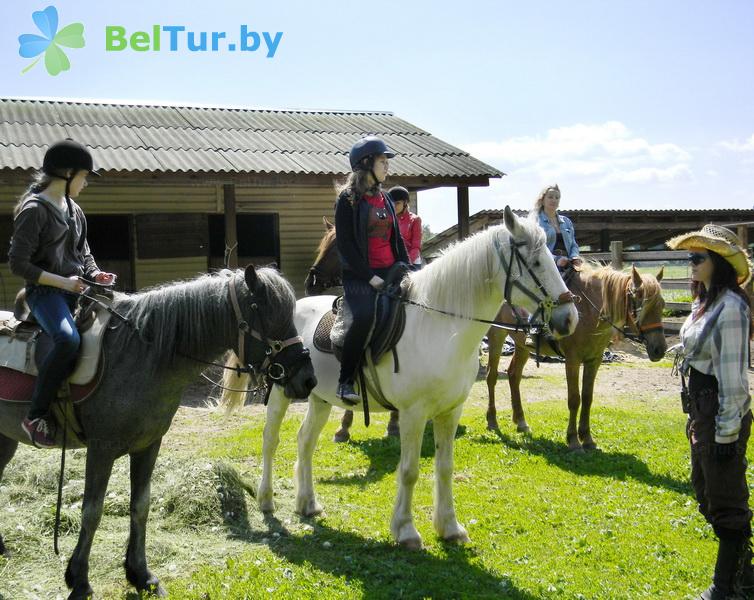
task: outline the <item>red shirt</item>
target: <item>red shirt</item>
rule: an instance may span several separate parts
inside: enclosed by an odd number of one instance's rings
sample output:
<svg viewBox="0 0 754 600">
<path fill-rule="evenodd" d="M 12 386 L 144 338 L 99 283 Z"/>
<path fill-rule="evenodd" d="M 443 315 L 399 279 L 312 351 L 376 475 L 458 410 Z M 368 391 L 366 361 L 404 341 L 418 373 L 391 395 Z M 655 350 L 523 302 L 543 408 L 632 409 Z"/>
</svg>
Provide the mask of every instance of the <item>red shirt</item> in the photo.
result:
<svg viewBox="0 0 754 600">
<path fill-rule="evenodd" d="M 391 241 L 393 222 L 392 217 L 386 206 L 384 197 L 380 194 L 376 196 L 365 195 L 363 199 L 369 204 L 370 208 L 367 228 L 368 240 L 368 259 L 370 268 L 390 268 L 395 262 L 391 246 Z"/>
<path fill-rule="evenodd" d="M 404 210 L 398 217 L 399 228 L 408 254 L 410 263 L 413 264 L 420 262 L 420 253 L 422 238 L 422 231 L 421 218 L 408 210 Z"/>
</svg>

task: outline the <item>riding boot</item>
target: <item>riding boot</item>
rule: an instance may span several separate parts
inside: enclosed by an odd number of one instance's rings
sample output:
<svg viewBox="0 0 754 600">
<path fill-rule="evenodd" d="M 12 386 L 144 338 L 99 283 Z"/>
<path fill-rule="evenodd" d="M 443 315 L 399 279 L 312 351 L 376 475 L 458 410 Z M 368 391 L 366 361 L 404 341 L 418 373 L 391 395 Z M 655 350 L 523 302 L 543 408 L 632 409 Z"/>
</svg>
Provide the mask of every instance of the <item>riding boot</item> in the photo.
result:
<svg viewBox="0 0 754 600">
<path fill-rule="evenodd" d="M 727 530 L 718 530 L 719 543 L 717 557 L 713 579 L 713 584 L 699 596 L 701 600 L 741 600 L 740 589 L 739 573 L 745 555 L 748 538 L 739 532 Z"/>
<path fill-rule="evenodd" d="M 752 560 L 753 556 L 751 539 L 749 536 L 745 542 L 742 564 L 739 574 L 740 588 L 744 598 L 754 598 L 754 565 L 752 565 Z"/>
</svg>

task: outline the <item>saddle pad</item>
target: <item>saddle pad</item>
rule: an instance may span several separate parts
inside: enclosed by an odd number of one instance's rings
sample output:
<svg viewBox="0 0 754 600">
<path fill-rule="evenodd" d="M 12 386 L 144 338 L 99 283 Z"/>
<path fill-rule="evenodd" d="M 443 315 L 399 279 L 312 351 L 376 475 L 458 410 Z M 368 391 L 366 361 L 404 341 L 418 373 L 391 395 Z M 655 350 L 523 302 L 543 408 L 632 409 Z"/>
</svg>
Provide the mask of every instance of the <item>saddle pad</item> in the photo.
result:
<svg viewBox="0 0 754 600">
<path fill-rule="evenodd" d="M 14 370 L 8 368 L 0 367 L 0 402 L 10 402 L 29 403 L 32 395 L 36 379 L 34 376 Z M 85 385 L 70 384 L 70 389 L 72 401 L 76 404 L 82 402 L 93 393 L 99 384 L 100 376 L 94 378 Z"/>
<path fill-rule="evenodd" d="M 69 383 L 81 386 L 87 386 L 97 375 L 102 346 L 102 342 L 111 314 L 105 310 L 99 307 L 94 311 L 92 325 L 81 334 L 81 343 L 74 370 L 69 378 Z M 34 345 L 36 341 L 36 336 L 18 335 L 13 333 L 0 336 L 0 367 L 11 369 L 33 376 L 37 375 L 38 371 L 34 356 Z M 11 313 L 6 311 L 0 311 L 0 333 L 14 330 L 15 324 L 15 319 Z"/>
<path fill-rule="evenodd" d="M 313 342 L 316 349 L 322 352 L 329 353 L 333 353 L 333 346 L 330 335 L 331 330 L 335 322 L 336 315 L 332 310 L 328 310 L 321 318 L 315 330 Z"/>
</svg>

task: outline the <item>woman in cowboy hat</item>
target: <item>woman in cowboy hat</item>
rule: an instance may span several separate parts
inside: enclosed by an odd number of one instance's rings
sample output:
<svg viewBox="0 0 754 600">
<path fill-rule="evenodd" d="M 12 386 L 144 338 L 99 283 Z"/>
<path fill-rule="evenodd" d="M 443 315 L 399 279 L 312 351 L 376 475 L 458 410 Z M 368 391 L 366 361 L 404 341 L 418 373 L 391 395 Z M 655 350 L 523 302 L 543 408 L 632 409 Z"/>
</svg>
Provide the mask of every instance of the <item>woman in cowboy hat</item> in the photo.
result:
<svg viewBox="0 0 754 600">
<path fill-rule="evenodd" d="M 675 237 L 667 242 L 670 248 L 688 250 L 691 267 L 693 310 L 681 329 L 680 365 L 684 411 L 688 412 L 687 434 L 691 447 L 691 480 L 701 513 L 712 526 L 719 540 L 713 583 L 700 597 L 705 600 L 737 598 L 740 592 L 754 592 L 754 573 L 752 569 L 750 544 L 752 514 L 748 504 L 749 494 L 745 476 L 747 464 L 745 456 L 752 420 L 747 372 L 752 325 L 748 298 L 742 287 L 751 277 L 751 265 L 738 237 L 727 228 L 709 224 L 698 231 Z"/>
<path fill-rule="evenodd" d="M 54 421 L 48 415 L 49 408 L 62 382 L 68 374 L 79 347 L 80 339 L 72 315 L 78 295 L 85 291 L 87 286 L 82 277 L 106 286 L 114 282 L 116 276 L 99 269 L 89 249 L 86 220 L 82 210 L 74 200 L 86 186 L 88 175 L 100 175 L 94 170 L 92 155 L 82 144 L 69 139 L 50 145 L 44 157 L 42 169 L 15 206 L 13 233 L 10 244 L 9 259 L 11 271 L 26 280 L 26 300 L 36 320 L 53 341 L 53 347 L 39 366 L 29 412 L 21 425 L 35 447 L 55 447 Z"/>
</svg>

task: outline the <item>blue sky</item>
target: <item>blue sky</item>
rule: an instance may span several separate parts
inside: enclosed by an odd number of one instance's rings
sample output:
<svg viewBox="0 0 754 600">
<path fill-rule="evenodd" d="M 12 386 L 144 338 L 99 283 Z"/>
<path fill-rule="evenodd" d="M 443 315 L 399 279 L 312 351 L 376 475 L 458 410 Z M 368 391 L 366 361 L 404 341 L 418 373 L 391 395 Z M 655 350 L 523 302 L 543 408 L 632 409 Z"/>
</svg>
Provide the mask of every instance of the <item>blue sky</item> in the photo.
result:
<svg viewBox="0 0 754 600">
<path fill-rule="evenodd" d="M 0 95 L 185 103 L 276 108 L 389 110 L 509 174 L 489 187 L 470 190 L 471 211 L 501 207 L 529 208 L 542 185 L 558 181 L 562 191 L 561 210 L 595 208 L 752 208 L 754 197 L 754 2 L 677 0 L 496 2 L 479 0 L 447 1 L 315 2 L 213 0 L 205 3 L 132 1 L 119 3 L 86 0 L 28 1 L 5 0 L 0 9 Z M 273 59 L 263 53 L 166 51 L 164 38 L 161 52 L 105 52 L 105 26 L 120 25 L 130 33 L 150 30 L 153 25 L 184 25 L 188 30 L 237 32 L 243 24 L 254 32 L 284 32 Z M 59 10 L 60 26 L 83 21 L 86 47 L 67 51 L 72 69 L 50 78 L 41 63 L 22 76 L 30 60 L 18 56 L 18 35 L 37 31 L 30 14 L 53 4 Z M 420 193 L 418 211 L 435 232 L 455 223 L 455 189 Z"/>
</svg>

